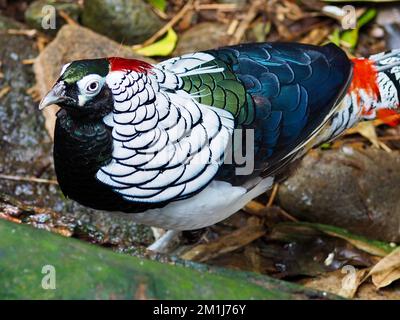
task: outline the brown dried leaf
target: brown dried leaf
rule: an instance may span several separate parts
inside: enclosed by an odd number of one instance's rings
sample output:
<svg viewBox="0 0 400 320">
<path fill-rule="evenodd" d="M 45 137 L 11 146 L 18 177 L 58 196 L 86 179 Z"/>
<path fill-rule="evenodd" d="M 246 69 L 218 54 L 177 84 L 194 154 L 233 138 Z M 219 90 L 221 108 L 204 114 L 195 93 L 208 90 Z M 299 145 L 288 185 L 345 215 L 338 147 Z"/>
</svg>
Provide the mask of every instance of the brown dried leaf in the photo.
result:
<svg viewBox="0 0 400 320">
<path fill-rule="evenodd" d="M 339 292 L 338 290 L 338 295 L 342 296 L 346 298 L 354 298 L 355 294 L 356 294 L 359 287 L 363 282 L 365 280 L 365 276 L 369 270 L 368 268 L 366 269 L 362 269 L 358 270 L 355 268 L 351 266 L 347 269 L 345 269 L 346 266 L 342 268 L 341 272 L 343 273 L 347 273 L 341 280 L 341 286 Z M 347 272 L 350 271 L 351 269 L 351 272 Z"/>
<path fill-rule="evenodd" d="M 373 122 L 361 122 L 355 127 L 347 131 L 348 134 L 353 134 L 357 133 L 361 135 L 370 141 L 375 147 L 380 148 L 388 152 L 391 152 L 391 150 L 387 145 L 380 141 L 379 140 L 377 135 L 375 126 Z"/>
<path fill-rule="evenodd" d="M 2 212 L 0 212 L 0 219 L 4 219 L 4 220 L 20 224 L 21 222 L 21 220 L 17 218 L 11 216 L 6 213 Z"/>
<path fill-rule="evenodd" d="M 374 285 L 378 288 L 386 287 L 396 280 L 400 279 L 400 246 L 378 262 L 371 270 L 368 275 L 372 277 L 372 281 Z"/>
<path fill-rule="evenodd" d="M 357 269 L 351 265 L 345 265 L 341 270 L 337 270 L 332 272 L 325 273 L 316 278 L 305 280 L 305 286 L 313 288 L 324 291 L 330 292 L 349 299 L 353 299 L 356 295 L 360 286 L 363 284 L 365 277 L 369 270 L 369 268 Z"/>
<path fill-rule="evenodd" d="M 182 259 L 189 260 L 199 261 L 203 262 L 229 252 L 233 251 L 246 245 L 264 235 L 266 231 L 261 220 L 257 218 L 253 217 L 248 220 L 248 225 L 224 236 L 211 243 L 198 245 L 186 252 L 181 257 Z"/>
<path fill-rule="evenodd" d="M 0 98 L 2 98 L 8 94 L 11 90 L 11 87 L 9 86 L 5 86 L 1 89 L 0 90 Z"/>
<path fill-rule="evenodd" d="M 299 283 L 307 287 L 319 290 L 328 292 L 339 295 L 347 293 L 341 291 L 343 285 L 346 281 L 346 278 L 349 277 L 349 273 L 344 274 L 341 269 L 335 271 L 322 274 L 320 276 L 301 280 Z M 377 290 L 371 282 L 366 281 L 360 283 L 354 296 L 349 295 L 346 297 L 350 298 L 366 300 L 400 300 L 400 294 L 399 287 L 397 286 Z M 360 274 L 367 270 L 368 272 L 368 269 L 363 269 L 355 271 Z"/>
<path fill-rule="evenodd" d="M 330 28 L 326 26 L 322 27 L 316 28 L 310 31 L 306 36 L 302 38 L 299 42 L 308 44 L 319 45 L 327 39 L 331 32 L 331 28 Z"/>
<path fill-rule="evenodd" d="M 253 215 L 257 215 L 262 216 L 264 213 L 265 215 L 265 205 L 253 200 L 254 201 L 251 201 L 242 209 L 246 212 Z"/>
</svg>

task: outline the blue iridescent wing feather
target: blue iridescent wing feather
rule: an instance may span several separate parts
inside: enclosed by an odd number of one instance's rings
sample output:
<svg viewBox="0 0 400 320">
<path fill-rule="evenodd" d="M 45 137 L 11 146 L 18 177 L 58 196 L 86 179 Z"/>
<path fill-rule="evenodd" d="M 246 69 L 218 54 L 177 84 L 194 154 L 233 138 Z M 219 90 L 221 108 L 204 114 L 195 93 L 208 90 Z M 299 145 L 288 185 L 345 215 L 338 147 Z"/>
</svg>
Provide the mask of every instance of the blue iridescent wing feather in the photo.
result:
<svg viewBox="0 0 400 320">
<path fill-rule="evenodd" d="M 350 81 L 352 72 L 352 64 L 343 51 L 333 44 L 319 47 L 309 45 L 288 43 L 263 43 L 261 44 L 247 44 L 206 51 L 228 66 L 240 82 L 244 85 L 246 92 L 251 98 L 243 108 L 248 112 L 254 107 L 254 116 L 251 123 L 245 123 L 237 122 L 237 127 L 248 129 L 254 129 L 255 137 L 255 173 L 251 176 L 271 173 L 279 167 L 291 151 L 309 138 L 316 129 L 322 125 L 337 103 L 345 93 Z M 219 178 L 232 181 L 241 184 L 246 178 L 234 177 L 234 165 L 224 165 L 219 171 Z"/>
</svg>

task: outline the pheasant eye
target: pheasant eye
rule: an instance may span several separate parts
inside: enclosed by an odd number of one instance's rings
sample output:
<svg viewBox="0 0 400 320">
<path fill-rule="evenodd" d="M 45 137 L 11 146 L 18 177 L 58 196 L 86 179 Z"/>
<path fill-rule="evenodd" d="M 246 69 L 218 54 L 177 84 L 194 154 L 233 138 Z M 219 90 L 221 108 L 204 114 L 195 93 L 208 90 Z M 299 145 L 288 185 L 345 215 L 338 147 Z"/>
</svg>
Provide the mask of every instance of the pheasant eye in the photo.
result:
<svg viewBox="0 0 400 320">
<path fill-rule="evenodd" d="M 96 81 L 92 81 L 94 82 L 89 83 L 87 86 L 86 90 L 91 93 L 95 92 L 99 87 L 99 83 Z"/>
</svg>

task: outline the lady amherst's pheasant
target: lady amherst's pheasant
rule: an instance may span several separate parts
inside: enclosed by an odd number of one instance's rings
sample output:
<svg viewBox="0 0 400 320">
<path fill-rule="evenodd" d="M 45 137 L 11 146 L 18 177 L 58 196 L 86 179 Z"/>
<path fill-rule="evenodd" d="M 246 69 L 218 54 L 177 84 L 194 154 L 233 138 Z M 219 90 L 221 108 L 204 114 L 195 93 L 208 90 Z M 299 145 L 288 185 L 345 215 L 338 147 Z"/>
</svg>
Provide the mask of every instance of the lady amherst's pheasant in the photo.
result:
<svg viewBox="0 0 400 320">
<path fill-rule="evenodd" d="M 57 82 L 40 104 L 40 108 L 57 103 L 61 108 L 57 115 L 54 146 L 55 168 L 60 187 L 65 195 L 86 206 L 107 211 L 128 213 L 136 222 L 173 230 L 191 230 L 211 225 L 235 213 L 249 201 L 267 190 L 288 165 L 312 147 L 333 139 L 361 120 L 374 118 L 379 111 L 398 108 L 400 96 L 400 50 L 374 55 L 367 59 L 349 59 L 343 51 L 333 44 L 318 46 L 290 43 L 259 43 L 234 46 L 184 55 L 153 65 L 138 60 L 113 57 L 109 58 L 75 61 L 64 66 Z M 251 171 L 239 173 L 244 164 L 237 160 L 242 148 L 251 151 Z"/>
</svg>

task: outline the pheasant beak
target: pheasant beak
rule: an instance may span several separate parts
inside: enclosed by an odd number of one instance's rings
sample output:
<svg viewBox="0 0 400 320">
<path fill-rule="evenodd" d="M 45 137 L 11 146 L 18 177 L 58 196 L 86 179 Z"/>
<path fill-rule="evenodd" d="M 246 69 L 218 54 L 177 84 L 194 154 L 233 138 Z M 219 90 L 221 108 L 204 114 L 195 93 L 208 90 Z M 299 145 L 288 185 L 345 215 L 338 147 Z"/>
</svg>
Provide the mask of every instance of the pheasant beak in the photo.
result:
<svg viewBox="0 0 400 320">
<path fill-rule="evenodd" d="M 64 81 L 61 81 L 56 83 L 53 87 L 46 95 L 41 101 L 39 105 L 39 110 L 42 110 L 48 106 L 55 104 L 60 104 L 58 103 L 64 102 L 68 100 L 71 100 L 72 98 L 65 96 L 65 85 Z"/>
</svg>

